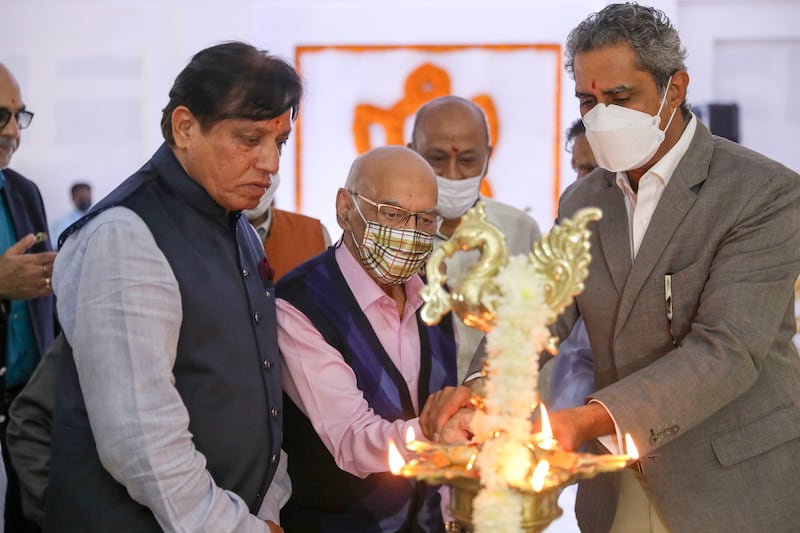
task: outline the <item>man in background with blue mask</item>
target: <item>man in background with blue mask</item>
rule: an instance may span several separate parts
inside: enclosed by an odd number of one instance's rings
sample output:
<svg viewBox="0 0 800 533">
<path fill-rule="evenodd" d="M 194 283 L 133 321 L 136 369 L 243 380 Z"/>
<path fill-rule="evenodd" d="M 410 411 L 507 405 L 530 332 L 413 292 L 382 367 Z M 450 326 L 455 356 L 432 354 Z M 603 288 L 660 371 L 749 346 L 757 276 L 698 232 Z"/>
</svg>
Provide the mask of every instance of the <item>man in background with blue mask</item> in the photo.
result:
<svg viewBox="0 0 800 533">
<path fill-rule="evenodd" d="M 450 316 L 435 326 L 425 326 L 420 317 L 422 280 L 419 273 L 432 251 L 432 240 L 442 220 L 437 209 L 437 184 L 432 168 L 418 155 L 401 145 L 370 149 L 354 161 L 345 185 L 336 195 L 336 214 L 343 233 L 338 244 L 285 275 L 277 285 L 278 341 L 283 360 L 284 406 L 284 448 L 288 454 L 293 494 L 280 516 L 286 532 L 442 532 L 444 527 L 437 488 L 390 474 L 387 461 L 389 439 L 403 443 L 409 427 L 421 436 L 417 418 L 429 395 L 456 382 L 456 344 Z"/>
<path fill-rule="evenodd" d="M 634 467 L 580 483 L 575 510 L 582 532 L 796 531 L 800 486 L 796 459 L 800 456 L 800 359 L 792 341 L 795 330 L 793 286 L 800 272 L 800 176 L 777 162 L 713 134 L 688 110 L 686 54 L 676 29 L 661 11 L 636 4 L 613 4 L 589 16 L 570 33 L 565 46 L 566 69 L 572 76 L 592 151 L 601 168 L 570 186 L 560 199 L 559 218 L 568 218 L 585 206 L 602 208 L 604 218 L 590 227 L 592 260 L 583 292 L 553 327 L 563 339 L 580 316 L 584 319 L 595 361 L 596 391 L 585 405 L 551 413 L 550 422 L 560 445 L 573 450 L 585 444 L 618 453 L 621 432 L 631 433 L 641 457 Z"/>
<path fill-rule="evenodd" d="M 485 202 L 488 221 L 499 227 L 506 237 L 509 255 L 529 254 L 533 244 L 540 239 L 541 233 L 535 220 L 519 209 L 491 199 L 480 197 L 481 184 L 487 173 L 492 149 L 486 117 L 480 107 L 471 101 L 455 96 L 443 96 L 430 101 L 419 109 L 416 115 L 409 147 L 421 155 L 434 169 L 439 189 L 438 206 L 444 220 L 433 241 L 436 249 L 451 237 L 462 216 L 481 199 Z M 483 335 L 479 330 L 466 326 L 457 319 L 459 342 L 458 371 L 459 382 L 467 376 L 467 370 Z M 457 254 L 446 260 L 448 278 L 455 281 L 478 259 L 478 251 Z"/>
</svg>

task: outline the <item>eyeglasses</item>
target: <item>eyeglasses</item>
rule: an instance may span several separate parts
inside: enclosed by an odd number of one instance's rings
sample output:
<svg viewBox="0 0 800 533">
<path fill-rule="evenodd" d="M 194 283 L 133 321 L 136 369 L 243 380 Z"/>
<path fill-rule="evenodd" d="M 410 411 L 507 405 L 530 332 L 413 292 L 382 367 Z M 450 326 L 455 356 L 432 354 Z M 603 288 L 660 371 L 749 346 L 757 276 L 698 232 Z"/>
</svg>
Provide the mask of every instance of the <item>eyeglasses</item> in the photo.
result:
<svg viewBox="0 0 800 533">
<path fill-rule="evenodd" d="M 23 109 L 15 112 L 13 112 L 7 108 L 0 107 L 0 129 L 5 127 L 9 122 L 13 114 L 15 118 L 19 129 L 24 129 L 28 127 L 33 119 L 34 113 Z"/>
<path fill-rule="evenodd" d="M 382 203 L 377 203 L 364 196 L 357 193 L 350 192 L 351 196 L 362 199 L 377 209 L 378 222 L 390 227 L 399 227 L 405 225 L 412 215 L 415 217 L 416 225 L 416 229 L 431 234 L 437 232 L 444 218 L 434 210 L 429 210 L 421 212 L 413 212 L 398 206 Z M 355 207 L 359 208 L 357 202 Z"/>
</svg>

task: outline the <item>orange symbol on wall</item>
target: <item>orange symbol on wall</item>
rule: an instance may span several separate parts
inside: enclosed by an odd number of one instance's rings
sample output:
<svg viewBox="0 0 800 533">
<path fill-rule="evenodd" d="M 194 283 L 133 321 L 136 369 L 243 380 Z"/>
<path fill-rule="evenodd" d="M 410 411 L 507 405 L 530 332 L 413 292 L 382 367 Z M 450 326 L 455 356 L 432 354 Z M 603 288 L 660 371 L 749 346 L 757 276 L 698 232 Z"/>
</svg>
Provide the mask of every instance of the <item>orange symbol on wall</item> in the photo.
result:
<svg viewBox="0 0 800 533">
<path fill-rule="evenodd" d="M 422 105 L 435 98 L 451 94 L 451 83 L 449 74 L 443 69 L 430 63 L 425 63 L 410 73 L 404 84 L 404 96 L 390 108 L 383 108 L 370 104 L 358 104 L 355 109 L 353 132 L 358 154 L 362 154 L 371 148 L 369 130 L 372 125 L 381 126 L 385 132 L 387 144 L 397 144 L 404 145 L 407 141 L 404 130 L 407 119 L 415 114 Z M 492 98 L 485 94 L 478 94 L 470 99 L 484 111 L 488 124 L 491 142 L 496 147 L 499 141 L 499 127 L 496 109 Z M 488 197 L 493 197 L 488 177 L 481 183 L 481 195 Z"/>
</svg>

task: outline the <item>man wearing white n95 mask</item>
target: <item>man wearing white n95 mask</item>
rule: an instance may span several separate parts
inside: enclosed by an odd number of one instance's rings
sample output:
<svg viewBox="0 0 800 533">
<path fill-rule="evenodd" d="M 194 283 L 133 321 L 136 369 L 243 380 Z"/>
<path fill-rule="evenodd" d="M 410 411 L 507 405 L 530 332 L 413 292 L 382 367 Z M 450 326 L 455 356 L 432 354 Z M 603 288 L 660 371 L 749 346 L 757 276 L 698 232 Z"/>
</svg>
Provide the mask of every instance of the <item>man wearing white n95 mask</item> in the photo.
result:
<svg viewBox="0 0 800 533">
<path fill-rule="evenodd" d="M 418 110 L 409 147 L 421 155 L 432 167 L 436 173 L 439 191 L 438 208 L 444 220 L 433 244 L 436 248 L 451 237 L 463 214 L 480 199 L 480 185 L 487 173 L 489 160 L 492 150 L 486 118 L 482 110 L 472 102 L 456 96 L 443 96 L 428 102 Z M 541 234 L 536 221 L 520 210 L 513 207 L 484 197 L 487 219 L 500 228 L 506 236 L 509 254 L 514 255 L 530 252 L 532 245 L 540 239 Z M 458 365 L 458 378 L 463 381 L 473 355 L 482 337 L 481 332 L 463 325 L 460 321 L 456 321 L 459 338 Z M 477 250 L 451 257 L 446 261 L 448 276 L 451 280 L 457 279 L 478 257 Z"/>
<path fill-rule="evenodd" d="M 596 389 L 584 405 L 552 412 L 549 421 L 555 437 L 565 449 L 618 450 L 614 437 L 628 432 L 638 447 L 639 459 L 632 467 L 579 482 L 575 510 L 582 533 L 660 532 L 689 533 L 704 531 L 735 533 L 798 531 L 797 507 L 800 502 L 800 357 L 792 340 L 796 331 L 794 289 L 800 270 L 800 176 L 792 170 L 742 146 L 711 134 L 691 111 L 686 98 L 690 79 L 678 30 L 661 10 L 633 3 L 611 4 L 586 18 L 568 34 L 565 44 L 565 69 L 572 79 L 591 149 L 600 167 L 566 189 L 559 200 L 558 219 L 565 219 L 587 205 L 602 209 L 604 217 L 590 227 L 592 259 L 584 289 L 559 317 L 550 331 L 563 339 L 580 317 L 584 320 L 593 356 Z M 427 436 L 444 431 L 423 414 L 419 424 Z M 461 388 L 447 411 L 456 412 L 469 392 Z M 439 419 L 436 396 L 429 398 L 425 409 Z"/>
</svg>

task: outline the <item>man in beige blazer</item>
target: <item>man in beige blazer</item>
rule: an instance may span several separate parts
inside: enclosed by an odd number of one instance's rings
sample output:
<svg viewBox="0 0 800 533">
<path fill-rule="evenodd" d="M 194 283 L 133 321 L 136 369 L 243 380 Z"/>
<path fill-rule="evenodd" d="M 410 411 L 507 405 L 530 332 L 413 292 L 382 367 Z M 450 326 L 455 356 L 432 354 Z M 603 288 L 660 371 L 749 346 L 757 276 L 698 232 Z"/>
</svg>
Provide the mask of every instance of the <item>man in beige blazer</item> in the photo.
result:
<svg viewBox="0 0 800 533">
<path fill-rule="evenodd" d="M 793 285 L 800 272 L 800 175 L 752 151 L 711 134 L 688 109 L 685 96 L 689 80 L 678 33 L 661 11 L 634 4 L 610 5 L 587 18 L 570 33 L 566 46 L 566 69 L 573 76 L 588 139 L 600 167 L 568 188 L 560 199 L 559 218 L 568 218 L 583 206 L 601 207 L 604 218 L 591 226 L 592 261 L 584 289 L 553 329 L 563 339 L 579 316 L 584 318 L 595 360 L 596 391 L 585 405 L 552 413 L 551 422 L 560 444 L 571 449 L 629 431 L 640 450 L 641 462 L 621 474 L 601 476 L 581 485 L 575 509 L 583 532 L 654 531 L 794 532 L 798 527 L 796 510 L 800 504 L 800 358 L 791 340 L 795 330 Z M 432 436 L 467 393 L 462 389 L 442 391 L 423 412 L 423 430 Z"/>
</svg>

